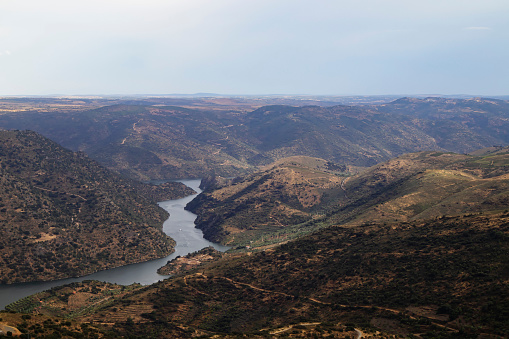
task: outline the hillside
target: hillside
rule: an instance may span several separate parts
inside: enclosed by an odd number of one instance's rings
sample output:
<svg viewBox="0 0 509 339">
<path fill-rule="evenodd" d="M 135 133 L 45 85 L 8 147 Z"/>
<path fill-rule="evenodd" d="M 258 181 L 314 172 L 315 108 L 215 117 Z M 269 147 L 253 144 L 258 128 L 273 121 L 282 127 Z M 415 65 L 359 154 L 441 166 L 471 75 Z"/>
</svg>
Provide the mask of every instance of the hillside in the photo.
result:
<svg viewBox="0 0 509 339">
<path fill-rule="evenodd" d="M 327 214 L 334 223 L 353 225 L 360 225 L 367 222 L 383 222 L 406 221 L 439 217 L 443 215 L 460 215 L 485 211 L 501 211 L 506 210 L 509 202 L 509 148 L 504 148 L 495 153 L 479 156 L 434 152 L 424 152 L 405 155 L 373 167 L 359 175 L 347 179 L 344 183 L 344 196 L 326 208 Z"/>
<path fill-rule="evenodd" d="M 144 184 L 124 179 L 89 159 L 82 153 L 74 153 L 31 131 L 2 131 L 0 135 L 0 226 L 2 233 L 0 240 L 0 283 L 7 283 L 57 279 L 67 277 L 84 275 L 99 270 L 161 257 L 173 252 L 174 242 L 161 231 L 163 221 L 167 218 L 167 213 L 157 206 L 156 202 L 186 196 L 193 191 L 179 183 L 169 183 L 159 186 Z"/>
<path fill-rule="evenodd" d="M 422 152 L 404 155 L 355 174 L 356 168 L 344 167 L 318 158 L 294 157 L 281 160 L 259 172 L 240 179 L 209 178 L 200 200 L 194 201 L 203 221 L 208 220 L 219 232 L 209 233 L 228 239 L 244 238 L 243 242 L 253 247 L 234 253 L 219 254 L 209 248 L 170 262 L 166 268 L 177 275 L 149 286 L 134 285 L 126 287 L 90 281 L 63 286 L 25 298 L 8 306 L 8 310 L 68 318 L 71 323 L 62 329 L 92 331 L 99 336 L 147 338 L 213 336 L 228 338 L 240 337 L 326 337 L 349 338 L 363 332 L 367 338 L 419 337 L 424 338 L 504 338 L 509 335 L 507 320 L 509 313 L 509 231 L 508 192 L 509 148 L 490 148 L 471 155 L 439 152 Z M 288 221 L 287 225 L 275 223 L 274 216 Z M 308 219 L 291 223 L 298 215 Z M 11 327 L 21 323 L 12 320 Z"/>
<path fill-rule="evenodd" d="M 109 168 L 131 177 L 141 179 L 155 179 L 201 177 L 212 175 L 231 177 L 255 172 L 259 167 L 290 156 L 306 156 L 322 158 L 333 163 L 365 167 L 374 165 L 406 153 L 429 150 L 465 153 L 494 145 L 503 146 L 509 144 L 509 105 L 507 101 L 487 99 L 402 98 L 390 103 L 378 105 L 293 106 L 264 104 L 275 102 L 295 102 L 271 100 L 247 101 L 245 106 L 240 99 L 196 100 L 194 107 L 189 99 L 177 101 L 150 99 L 138 101 L 90 101 L 90 109 L 84 104 L 74 111 L 69 102 L 61 112 L 54 103 L 49 109 L 39 102 L 30 109 L 24 106 L 23 111 L 7 111 L 0 115 L 0 129 L 33 129 L 70 149 L 83 151 Z M 171 102 L 188 107 L 166 106 Z"/>
<path fill-rule="evenodd" d="M 239 128 L 249 141 L 261 151 L 257 157 L 250 159 L 251 163 L 262 164 L 267 164 L 282 158 L 297 155 L 303 155 L 321 158 L 336 163 L 360 166 L 370 166 L 400 154 L 428 149 L 440 149 L 434 139 L 423 133 L 408 119 L 404 119 L 389 114 L 379 113 L 369 107 L 349 106 L 319 107 L 313 106 L 301 107 L 279 106 L 266 106 L 249 113 L 243 129 Z"/>
<path fill-rule="evenodd" d="M 420 99 L 412 98 L 403 98 L 376 107 L 376 111 L 418 119 L 417 123 L 424 133 L 435 139 L 438 146 L 445 150 L 461 153 L 467 153 L 477 149 L 494 145 L 507 145 L 509 140 L 509 122 L 508 118 L 509 106 L 508 101 L 482 98 L 462 99 L 453 99 L 433 97 Z M 466 134 L 471 138 L 468 143 L 464 142 Z"/>
<path fill-rule="evenodd" d="M 204 237 L 213 241 L 236 246 L 259 246 L 276 242 L 280 242 L 297 237 L 315 230 L 315 221 L 320 215 L 315 210 L 324 203 L 324 193 L 330 190 L 340 190 L 341 182 L 345 179 L 339 174 L 348 175 L 348 169 L 345 165 L 341 166 L 320 159 L 308 157 L 290 157 L 279 161 L 265 170 L 245 177 L 220 181 L 216 177 L 216 183 L 203 179 L 209 188 L 185 207 L 198 215 L 196 224 L 204 233 Z"/>
<path fill-rule="evenodd" d="M 236 113 L 217 111 L 205 111 L 169 106 L 113 105 L 77 113 L 45 113 L 33 112 L 8 114 L 0 116 L 0 126 L 4 128 L 29 129 L 34 130 L 70 149 L 82 151 L 105 166 L 127 176 L 143 180 L 156 179 L 193 178 L 216 172 L 221 175 L 228 176 L 244 174 L 250 170 L 250 166 L 241 160 L 254 154 L 250 147 L 237 140 L 229 140 L 225 126 L 230 125 L 230 120 L 235 119 Z"/>
<path fill-rule="evenodd" d="M 178 336 L 183 337 L 204 334 L 236 335 L 243 334 L 249 337 L 309 336 L 351 338 L 355 327 L 374 337 L 404 337 L 420 334 L 422 338 L 475 338 L 480 337 L 501 338 L 509 335 L 509 328 L 506 320 L 509 313 L 509 268 L 507 258 L 509 242 L 509 213 L 500 213 L 459 217 L 446 217 L 418 222 L 396 223 L 389 226 L 376 225 L 353 228 L 331 227 L 271 250 L 245 255 L 229 255 L 207 267 L 145 287 L 94 287 L 94 282 L 75 284 L 32 296 L 9 308 L 14 310 L 22 308 L 43 314 L 68 314 L 74 321 L 91 323 L 105 330 L 114 330 L 117 335 L 130 335 L 156 338 L 181 332 Z M 93 310 L 86 305 L 94 301 Z"/>
<path fill-rule="evenodd" d="M 504 211 L 509 204 L 509 148 L 497 148 L 478 156 L 438 152 L 423 152 L 407 154 L 375 166 L 355 175 L 350 175 L 356 168 L 344 168 L 345 172 L 326 171 L 324 164 L 340 170 L 344 167 L 317 159 L 313 162 L 305 161 L 306 157 L 295 157 L 276 163 L 273 167 L 206 191 L 190 203 L 187 208 L 198 214 L 196 223 L 207 238 L 229 244 L 253 247 L 282 242 L 324 226 L 337 224 L 355 226 L 371 223 L 389 223 L 433 218 L 445 215 L 461 215 L 483 211 Z"/>
</svg>

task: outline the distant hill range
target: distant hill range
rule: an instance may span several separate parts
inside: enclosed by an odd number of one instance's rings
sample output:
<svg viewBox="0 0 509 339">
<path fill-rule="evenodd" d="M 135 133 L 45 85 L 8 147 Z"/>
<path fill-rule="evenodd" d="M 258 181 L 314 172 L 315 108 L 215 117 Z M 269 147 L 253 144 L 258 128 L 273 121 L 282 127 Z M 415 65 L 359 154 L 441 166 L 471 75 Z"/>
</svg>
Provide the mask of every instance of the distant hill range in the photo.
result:
<svg viewBox="0 0 509 339">
<path fill-rule="evenodd" d="M 159 186 L 145 184 L 123 178 L 100 165 L 82 153 L 76 153 L 63 148 L 54 142 L 32 131 L 0 131 L 0 228 L 2 232 L 0 239 L 0 283 L 8 283 L 57 279 L 88 274 L 99 270 L 162 257 L 173 251 L 174 241 L 162 232 L 162 224 L 168 214 L 155 203 L 191 194 L 192 190 L 179 183 L 169 183 Z"/>
<path fill-rule="evenodd" d="M 240 105 L 233 99 L 210 99 L 213 103 L 207 106 L 202 97 L 198 106 L 187 108 L 136 101 L 86 110 L 82 106 L 78 112 L 68 108 L 64 111 L 39 107 L 25 108 L 24 111 L 6 112 L 0 115 L 0 129 L 32 129 L 71 149 L 83 151 L 109 168 L 131 177 L 141 179 L 203 177 L 207 175 L 236 176 L 254 172 L 258 166 L 265 165 L 289 156 L 308 156 L 321 158 L 336 164 L 368 167 L 406 153 L 429 150 L 465 153 L 491 146 L 503 146 L 509 144 L 509 102 L 501 100 L 476 98 L 462 99 L 432 97 L 423 99 L 405 98 L 379 105 L 331 106 L 306 106 L 302 107 L 278 105 L 266 106 L 255 109 Z M 91 100 L 91 108 L 99 104 Z"/>
</svg>

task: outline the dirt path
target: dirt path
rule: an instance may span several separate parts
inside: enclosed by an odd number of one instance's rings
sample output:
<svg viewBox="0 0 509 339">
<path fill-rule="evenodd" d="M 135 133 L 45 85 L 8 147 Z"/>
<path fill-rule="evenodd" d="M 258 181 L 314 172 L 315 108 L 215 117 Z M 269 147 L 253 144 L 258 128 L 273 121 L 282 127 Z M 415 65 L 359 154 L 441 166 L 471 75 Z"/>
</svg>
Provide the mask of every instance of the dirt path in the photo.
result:
<svg viewBox="0 0 509 339">
<path fill-rule="evenodd" d="M 277 224 L 281 227 L 285 227 L 285 225 L 284 225 L 275 217 L 271 214 L 270 216 L 269 214 L 269 218 L 275 221 L 276 221 Z"/>
<path fill-rule="evenodd" d="M 279 334 L 285 332 L 295 327 L 296 326 L 314 326 L 322 324 L 319 322 L 315 322 L 317 323 L 301 323 L 294 325 L 289 325 L 275 330 L 269 333 L 272 335 L 277 334 Z"/>
<path fill-rule="evenodd" d="M 220 278 L 226 280 L 236 286 L 245 286 L 258 291 L 272 294 L 276 294 L 288 297 L 294 298 L 295 296 L 282 292 L 268 290 L 261 288 L 255 286 L 251 284 L 239 282 L 226 277 L 222 277 Z M 373 307 L 396 314 L 400 314 L 404 312 L 404 311 L 388 308 L 376 306 L 360 306 L 350 305 L 334 304 L 337 306 L 348 308 L 347 307 L 367 308 L 371 309 Z M 301 297 L 313 302 L 324 305 L 331 305 L 331 303 L 321 301 L 317 299 L 310 297 Z M 432 321 L 432 324 L 447 330 L 455 332 L 458 332 L 458 330 Z M 356 328 L 355 330 L 357 333 L 357 338 L 359 339 L 364 337 L 364 333 Z M 286 331 L 292 328 L 290 325 L 290 327 L 286 326 L 286 327 L 276 330 L 280 332 L 270 334 L 275 334 Z M 419 316 L 427 319 L 434 320 L 430 318 L 425 316 L 424 316 Z M 184 277 L 185 284 L 187 284 L 186 277 Z M 412 319 L 418 319 L 414 317 L 408 316 Z M 204 274 L 198 273 L 195 275 L 202 275 Z M 313 325 L 316 323 L 309 323 L 309 325 Z M 205 294 L 205 293 L 198 291 L 200 293 Z"/>
<path fill-rule="evenodd" d="M 73 195 L 78 197 L 84 200 L 85 201 L 87 201 L 88 200 L 83 197 L 77 194 L 64 192 L 53 191 L 48 189 L 34 186 L 34 188 L 35 188 L 49 192 L 54 193 L 58 193 L 56 194 L 63 193 L 69 195 Z"/>
<path fill-rule="evenodd" d="M 187 282 L 187 277 L 188 277 L 187 275 L 183 277 L 184 282 L 185 286 L 191 287 L 196 292 L 199 294 L 205 295 L 210 297 L 210 295 L 201 291 L 200 291 L 192 286 L 190 286 Z M 203 274 L 201 273 L 197 273 L 194 275 L 198 276 L 202 276 L 207 277 Z"/>
<path fill-rule="evenodd" d="M 134 132 L 139 133 L 139 132 L 136 128 L 136 124 L 140 123 L 141 119 L 135 123 L 134 122 L 132 128 Z M 124 145 L 128 137 L 126 137 L 122 140 L 121 145 Z"/>
<path fill-rule="evenodd" d="M 347 178 L 349 177 L 345 178 L 341 181 L 341 185 L 340 185 L 342 190 L 345 192 L 345 197 L 349 198 L 348 197 L 348 196 L 346 192 L 346 189 L 344 185 L 349 178 Z"/>
<path fill-rule="evenodd" d="M 4 335 L 7 336 L 7 332 L 11 332 L 13 336 L 14 335 L 17 336 L 21 335 L 21 332 L 16 328 L 8 325 L 4 323 L 0 323 L 0 335 Z"/>
<path fill-rule="evenodd" d="M 237 286 L 238 285 L 246 286 L 259 291 L 274 294 L 282 295 L 287 297 L 291 297 L 293 298 L 294 296 L 281 292 L 273 291 L 264 289 L 254 286 L 250 284 L 238 282 L 226 277 L 220 277 L 223 279 L 228 281 Z"/>
<path fill-rule="evenodd" d="M 316 303 L 322 304 L 325 305 L 329 305 L 332 303 L 323 302 L 318 300 L 314 298 L 308 297 L 307 299 Z M 338 306 L 345 307 L 345 305 L 344 305 L 340 305 Z"/>
<path fill-rule="evenodd" d="M 288 297 L 295 298 L 295 296 L 281 292 L 263 289 L 250 284 L 240 282 L 232 280 L 232 279 L 224 277 L 221 277 L 221 278 L 230 282 L 235 285 L 239 285 L 246 286 L 259 291 L 274 294 L 282 295 Z M 303 297 L 313 302 L 324 305 L 331 305 L 331 303 L 324 302 L 310 297 Z M 347 305 L 338 305 L 343 307 L 347 307 Z"/>
</svg>

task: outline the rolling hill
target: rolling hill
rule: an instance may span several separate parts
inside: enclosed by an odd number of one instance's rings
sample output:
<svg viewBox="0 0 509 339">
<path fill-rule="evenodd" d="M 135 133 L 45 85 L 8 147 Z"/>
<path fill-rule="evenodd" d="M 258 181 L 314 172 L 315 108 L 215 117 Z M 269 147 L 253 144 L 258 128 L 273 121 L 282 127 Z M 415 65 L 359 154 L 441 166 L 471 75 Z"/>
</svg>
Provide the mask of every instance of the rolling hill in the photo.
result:
<svg viewBox="0 0 509 339">
<path fill-rule="evenodd" d="M 197 224 L 207 238 L 234 246 L 234 251 L 220 255 L 209 249 L 178 259 L 168 265 L 176 275 L 149 286 L 125 286 L 89 281 L 62 286 L 23 299 L 8 306 L 11 313 L 0 312 L 0 326 L 15 326 L 23 334 L 87 337 L 218 337 L 222 338 L 313 337 L 350 338 L 360 335 L 372 338 L 505 338 L 509 336 L 509 155 L 508 142 L 508 102 L 491 99 L 404 98 L 375 106 L 264 106 L 253 109 L 229 107 L 199 108 L 122 104 L 85 110 L 14 112 L 0 115 L 1 128 L 31 127 L 75 150 L 85 150 L 108 167 L 130 177 L 145 178 L 210 175 L 202 181 L 205 191 L 187 207 L 198 214 Z M 132 258 L 139 260 L 172 250 L 157 229 L 163 215 L 152 204 L 160 190 L 112 175 L 80 153 L 69 152 L 32 132 L 3 132 L 1 172 L 2 221 L 8 241 L 1 240 L 4 279 L 43 279 L 82 273 L 82 262 L 110 265 Z M 14 268 L 9 266 L 15 254 L 21 259 Z M 140 244 L 138 236 L 155 241 Z M 116 240 L 106 242 L 106 232 Z M 58 252 L 65 262 L 50 254 Z"/>
<path fill-rule="evenodd" d="M 22 307 L 36 314 L 65 316 L 77 323 L 84 323 L 111 336 L 156 338 L 176 336 L 186 338 L 199 336 L 229 338 L 241 336 L 257 338 L 272 337 L 324 337 L 351 338 L 356 327 L 370 338 L 404 338 L 418 335 L 423 338 L 504 338 L 509 332 L 506 320 L 509 313 L 508 265 L 509 213 L 448 217 L 438 219 L 351 228 L 331 227 L 273 249 L 245 255 L 228 255 L 208 265 L 146 287 L 134 286 L 124 287 L 95 282 L 84 282 L 61 287 L 29 297 L 9 307 L 13 311 Z"/>
<path fill-rule="evenodd" d="M 233 105 L 229 106 L 201 103 L 196 107 L 166 106 L 147 101 L 135 102 L 124 101 L 114 105 L 97 107 L 98 102 L 89 103 L 95 108 L 87 110 L 83 105 L 79 111 L 67 110 L 60 112 L 56 109 L 46 110 L 38 106 L 26 111 L 7 112 L 0 115 L 0 129 L 29 129 L 34 130 L 70 149 L 83 151 L 109 168 L 128 176 L 140 179 L 193 178 L 214 175 L 229 177 L 255 172 L 256 168 L 290 156 L 308 156 L 321 158 L 339 164 L 368 167 L 406 153 L 429 150 L 467 153 L 481 148 L 509 144 L 509 105 L 506 101 L 491 99 L 402 98 L 392 102 L 379 105 L 333 106 L 295 106 L 273 105 L 256 108 Z"/>
</svg>

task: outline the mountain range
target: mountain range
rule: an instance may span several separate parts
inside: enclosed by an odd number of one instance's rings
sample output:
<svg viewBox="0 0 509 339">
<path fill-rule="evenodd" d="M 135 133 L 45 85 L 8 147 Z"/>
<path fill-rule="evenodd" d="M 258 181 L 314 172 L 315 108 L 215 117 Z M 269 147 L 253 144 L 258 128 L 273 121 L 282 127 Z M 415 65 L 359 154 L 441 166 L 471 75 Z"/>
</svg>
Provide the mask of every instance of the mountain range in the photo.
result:
<svg viewBox="0 0 509 339">
<path fill-rule="evenodd" d="M 508 144 L 509 140 L 509 102 L 495 99 L 450 99 L 433 97 L 420 99 L 404 98 L 379 105 L 294 106 L 272 105 L 250 110 L 233 106 L 228 108 L 211 106 L 186 108 L 173 106 L 133 104 L 129 105 L 123 103 L 86 110 L 86 106 L 77 111 L 47 110 L 35 107 L 23 112 L 6 112 L 0 115 L 0 128 L 34 130 L 70 149 L 83 151 L 107 167 L 129 177 L 140 179 L 199 178 L 207 175 L 236 176 L 256 171 L 257 166 L 266 165 L 288 156 L 312 156 L 338 164 L 368 167 L 406 153 L 428 150 L 447 151 L 466 153 L 482 148 Z"/>
</svg>

